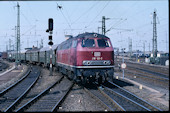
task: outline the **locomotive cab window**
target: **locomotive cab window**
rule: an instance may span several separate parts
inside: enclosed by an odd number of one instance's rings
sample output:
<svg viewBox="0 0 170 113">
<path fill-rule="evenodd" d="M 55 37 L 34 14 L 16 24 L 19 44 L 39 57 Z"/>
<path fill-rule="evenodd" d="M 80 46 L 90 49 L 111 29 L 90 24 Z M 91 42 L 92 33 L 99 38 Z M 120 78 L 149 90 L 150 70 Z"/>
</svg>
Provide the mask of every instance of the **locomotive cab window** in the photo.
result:
<svg viewBox="0 0 170 113">
<path fill-rule="evenodd" d="M 77 40 L 74 40 L 72 46 L 74 48 L 78 47 L 77 46 Z"/>
<path fill-rule="evenodd" d="M 95 47 L 95 43 L 94 39 L 83 39 L 82 42 L 82 47 Z"/>
<path fill-rule="evenodd" d="M 101 47 L 110 47 L 110 44 L 108 40 L 104 39 L 98 39 L 97 42 L 98 42 L 98 46 Z"/>
</svg>

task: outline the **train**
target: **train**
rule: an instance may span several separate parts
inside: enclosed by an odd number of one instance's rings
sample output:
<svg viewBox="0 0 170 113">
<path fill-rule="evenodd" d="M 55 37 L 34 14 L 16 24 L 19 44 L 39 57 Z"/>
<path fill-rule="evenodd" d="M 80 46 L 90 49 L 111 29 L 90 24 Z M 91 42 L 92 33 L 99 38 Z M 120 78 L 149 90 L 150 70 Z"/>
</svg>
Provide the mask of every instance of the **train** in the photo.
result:
<svg viewBox="0 0 170 113">
<path fill-rule="evenodd" d="M 114 78 L 114 51 L 110 38 L 104 35 L 97 33 L 90 33 L 86 32 L 78 35 L 74 37 L 72 36 L 68 39 L 57 45 L 53 45 L 50 49 L 50 47 L 44 47 L 40 49 L 36 48 L 34 48 L 20 52 L 20 58 L 21 62 L 31 63 L 32 64 L 41 65 L 44 67 L 52 67 L 54 71 L 58 71 L 63 74 L 68 76 L 68 78 L 74 80 L 74 81 L 83 83 L 83 84 L 96 82 L 101 84 L 111 79 L 112 81 Z M 8 59 L 11 61 L 15 61 L 17 53 L 13 51 L 8 53 Z M 51 51 L 51 56 L 50 54 Z"/>
</svg>

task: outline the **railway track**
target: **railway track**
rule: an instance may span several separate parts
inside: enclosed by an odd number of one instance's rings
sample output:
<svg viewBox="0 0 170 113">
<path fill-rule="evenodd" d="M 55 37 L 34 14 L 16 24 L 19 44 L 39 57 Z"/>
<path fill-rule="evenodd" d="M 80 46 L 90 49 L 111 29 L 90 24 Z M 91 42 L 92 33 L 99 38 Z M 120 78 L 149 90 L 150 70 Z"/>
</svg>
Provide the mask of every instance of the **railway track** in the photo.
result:
<svg viewBox="0 0 170 113">
<path fill-rule="evenodd" d="M 98 85 L 97 87 L 94 83 L 92 86 L 84 87 L 84 90 L 93 98 L 94 98 L 102 104 L 104 108 L 108 111 L 125 111 L 120 108 L 118 107 L 114 107 L 118 105 L 116 104 L 115 103 L 111 98 L 109 98 L 101 93 L 98 89 Z"/>
<path fill-rule="evenodd" d="M 162 110 L 152 105 L 144 100 L 140 98 L 128 91 L 115 84 L 111 82 L 106 82 L 106 83 L 100 86 L 98 86 L 94 84 L 91 86 L 86 87 L 84 88 L 86 92 L 101 103 L 102 103 L 104 108 L 108 111 L 162 111 Z"/>
<path fill-rule="evenodd" d="M 161 82 L 163 83 L 164 82 L 168 83 L 169 81 L 169 70 L 164 71 L 166 70 L 162 68 L 159 69 L 152 66 L 149 66 L 135 63 L 127 62 L 127 68 L 125 70 L 127 73 L 132 74 L 135 76 L 138 76 L 149 80 Z"/>
<path fill-rule="evenodd" d="M 25 96 L 30 90 L 36 82 L 38 80 L 40 73 L 40 69 L 37 67 L 31 67 L 33 68 L 29 70 L 25 75 L 26 76 L 24 76 L 14 84 L 13 84 L 4 90 L 0 92 L 0 111 L 6 112 L 10 112 L 13 111 L 13 110 L 16 106 Z"/>
<path fill-rule="evenodd" d="M 129 69 L 125 70 L 126 72 L 132 74 L 136 76 L 139 76 L 153 80 L 156 80 L 162 82 L 169 82 L 169 78 L 165 77 L 157 76 L 155 74 L 151 74 L 144 71 L 138 70 L 137 68 L 137 70 L 133 68 L 127 68 Z"/>
<path fill-rule="evenodd" d="M 6 63 L 0 62 L 0 72 L 6 69 L 7 67 L 8 69 L 8 65 Z"/>
<path fill-rule="evenodd" d="M 43 91 L 34 97 L 29 101 L 22 106 L 16 109 L 15 112 L 19 112 L 23 111 L 30 112 L 50 112 L 57 111 L 58 108 L 61 103 L 65 98 L 71 89 L 73 87 L 74 83 L 70 81 L 63 76 L 60 79 Z"/>
<path fill-rule="evenodd" d="M 131 64 L 127 63 L 127 68 L 125 70 L 125 75 L 127 78 L 134 79 L 138 82 L 143 83 L 141 84 L 146 84 L 151 87 L 158 87 L 166 89 L 170 88 L 169 87 L 169 75 L 166 75 L 168 74 L 157 72 L 155 69 L 155 72 L 154 72 L 150 70 L 149 71 L 149 67 L 147 70 L 147 65 L 145 68 L 145 65 L 141 66 L 137 66 L 140 64 Z M 152 68 L 154 68 L 153 66 Z"/>
<path fill-rule="evenodd" d="M 101 86 L 103 87 L 102 91 L 108 95 L 117 102 L 120 106 L 122 108 L 126 111 L 162 111 L 162 110 L 152 105 L 146 101 L 140 98 L 128 91 L 122 88 L 116 84 L 111 82 L 109 82 Z"/>
<path fill-rule="evenodd" d="M 128 64 L 127 70 L 128 69 L 129 69 L 133 70 L 131 69 L 135 70 L 133 69 L 137 70 L 142 71 L 151 75 L 151 74 L 158 78 L 162 79 L 169 80 L 169 75 L 162 70 L 161 72 L 159 71 L 160 72 L 157 71 L 158 69 L 150 70 L 149 68 L 142 66 L 138 66 L 137 64 L 137 66 L 133 64 Z M 161 69 L 159 69 L 159 70 L 160 70 Z"/>
<path fill-rule="evenodd" d="M 168 74 L 169 76 L 169 68 L 161 66 L 154 65 L 144 64 L 133 62 L 127 61 L 128 65 L 139 68 L 140 69 L 148 72 L 149 73 L 153 73 L 153 74 L 162 76 L 169 77 Z"/>
<path fill-rule="evenodd" d="M 153 73 L 156 75 L 164 76 L 168 78 L 169 76 L 169 67 L 157 65 L 148 64 L 142 63 L 138 63 L 134 61 L 130 61 L 126 59 L 125 61 L 127 65 L 127 69 L 130 65 L 130 67 L 138 68 L 144 71 L 148 71 L 146 72 L 154 74 Z M 116 67 L 118 63 L 121 64 L 122 63 L 122 59 L 117 59 L 115 63 L 115 65 Z"/>
<path fill-rule="evenodd" d="M 17 112 L 50 112 L 57 111 L 57 110 L 71 89 L 73 87 L 74 83 L 62 76 L 60 79 L 46 89 L 40 93 L 31 97 L 29 97 L 29 101 L 25 102 L 26 103 L 18 107 L 17 105 L 19 104 L 21 100 L 26 97 L 30 89 L 35 83 L 29 83 L 27 79 L 27 78 L 33 79 L 34 77 L 34 81 L 37 81 L 39 75 L 33 75 L 41 72 L 38 72 L 37 68 L 33 67 L 32 71 L 28 71 L 26 75 L 20 80 L 15 84 L 0 92 L 0 110 L 4 112 L 14 111 Z M 103 84 L 101 88 L 101 86 L 94 85 L 84 88 L 87 92 L 103 104 L 103 107 L 108 111 L 162 111 L 158 108 L 157 108 L 143 100 L 134 95 L 118 86 L 118 85 L 111 83 L 106 83 L 108 84 Z M 22 94 L 18 94 L 18 90 L 16 89 L 22 89 L 26 91 Z M 26 83 L 22 82 L 27 80 L 27 84 L 31 84 L 30 86 L 25 86 L 21 84 L 26 84 Z M 25 87 L 29 87 L 29 89 L 25 89 Z M 22 87 L 17 87 L 19 86 L 24 86 Z M 12 92 L 10 93 L 8 95 L 8 92 Z M 14 96 L 17 95 L 19 96 Z"/>
</svg>

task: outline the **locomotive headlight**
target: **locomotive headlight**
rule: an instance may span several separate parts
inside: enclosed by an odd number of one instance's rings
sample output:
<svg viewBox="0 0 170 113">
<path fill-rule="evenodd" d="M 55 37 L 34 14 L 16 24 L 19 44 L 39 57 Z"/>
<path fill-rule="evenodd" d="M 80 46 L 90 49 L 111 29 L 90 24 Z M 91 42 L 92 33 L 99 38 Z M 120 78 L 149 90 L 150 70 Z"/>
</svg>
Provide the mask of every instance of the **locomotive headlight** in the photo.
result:
<svg viewBox="0 0 170 113">
<path fill-rule="evenodd" d="M 90 65 L 92 63 L 89 61 L 87 61 L 87 65 Z"/>
<path fill-rule="evenodd" d="M 110 65 L 112 63 L 109 61 L 103 61 L 103 64 L 106 65 Z"/>
<path fill-rule="evenodd" d="M 83 65 L 86 65 L 86 62 L 88 61 L 83 61 Z"/>
<path fill-rule="evenodd" d="M 91 61 L 83 61 L 83 65 L 90 65 L 91 63 Z"/>
</svg>

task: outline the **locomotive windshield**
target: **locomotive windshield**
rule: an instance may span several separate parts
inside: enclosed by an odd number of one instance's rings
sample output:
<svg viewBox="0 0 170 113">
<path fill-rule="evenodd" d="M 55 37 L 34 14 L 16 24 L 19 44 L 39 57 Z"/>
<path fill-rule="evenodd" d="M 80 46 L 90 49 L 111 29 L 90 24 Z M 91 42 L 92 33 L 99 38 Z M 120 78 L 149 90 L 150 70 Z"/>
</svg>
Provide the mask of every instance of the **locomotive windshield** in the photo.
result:
<svg viewBox="0 0 170 113">
<path fill-rule="evenodd" d="M 110 44 L 108 40 L 104 39 L 98 39 L 97 42 L 98 42 L 98 46 L 101 47 L 110 47 Z"/>
<path fill-rule="evenodd" d="M 83 39 L 82 42 L 82 47 L 95 47 L 95 43 L 94 39 Z"/>
</svg>

